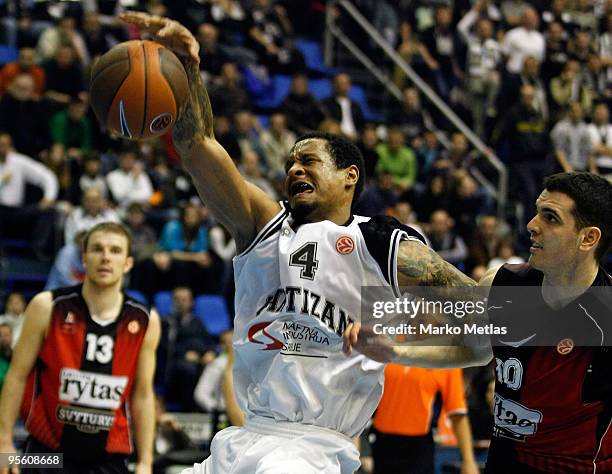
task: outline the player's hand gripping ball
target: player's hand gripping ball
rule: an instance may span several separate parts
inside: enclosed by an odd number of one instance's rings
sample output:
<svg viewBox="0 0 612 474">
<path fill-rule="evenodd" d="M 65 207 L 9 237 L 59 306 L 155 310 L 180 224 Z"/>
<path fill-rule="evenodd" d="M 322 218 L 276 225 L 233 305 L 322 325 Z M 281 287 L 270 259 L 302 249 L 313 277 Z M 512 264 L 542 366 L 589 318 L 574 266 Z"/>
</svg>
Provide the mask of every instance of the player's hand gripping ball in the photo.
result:
<svg viewBox="0 0 612 474">
<path fill-rule="evenodd" d="M 157 43 L 150 41 L 133 40 L 116 45 L 99 59 L 92 68 L 90 91 L 92 108 L 99 121 L 104 127 L 132 140 L 146 139 L 161 135 L 172 128 L 188 97 L 188 79 L 182 64 L 172 51 Z"/>
</svg>

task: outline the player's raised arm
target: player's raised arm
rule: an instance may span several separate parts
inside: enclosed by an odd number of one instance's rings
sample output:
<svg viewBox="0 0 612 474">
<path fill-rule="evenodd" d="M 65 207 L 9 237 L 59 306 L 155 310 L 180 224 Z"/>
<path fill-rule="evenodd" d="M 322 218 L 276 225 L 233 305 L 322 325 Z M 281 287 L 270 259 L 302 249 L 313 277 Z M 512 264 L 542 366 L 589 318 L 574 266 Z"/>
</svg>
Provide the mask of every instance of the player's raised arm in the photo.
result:
<svg viewBox="0 0 612 474">
<path fill-rule="evenodd" d="M 213 116 L 209 97 L 201 79 L 199 68 L 199 45 L 189 30 L 179 23 L 169 19 L 137 12 L 130 12 L 120 15 L 123 21 L 136 25 L 149 34 L 158 42 L 178 53 L 187 73 L 189 84 L 189 97 L 185 106 L 178 118 L 173 132 L 174 144 L 181 156 L 183 164 L 192 177 L 195 185 L 201 197 L 213 214 L 230 232 L 237 242 L 238 250 L 246 248 L 259 230 L 280 210 L 280 206 L 262 191 L 242 178 L 228 153 L 215 139 L 213 131 Z"/>
</svg>

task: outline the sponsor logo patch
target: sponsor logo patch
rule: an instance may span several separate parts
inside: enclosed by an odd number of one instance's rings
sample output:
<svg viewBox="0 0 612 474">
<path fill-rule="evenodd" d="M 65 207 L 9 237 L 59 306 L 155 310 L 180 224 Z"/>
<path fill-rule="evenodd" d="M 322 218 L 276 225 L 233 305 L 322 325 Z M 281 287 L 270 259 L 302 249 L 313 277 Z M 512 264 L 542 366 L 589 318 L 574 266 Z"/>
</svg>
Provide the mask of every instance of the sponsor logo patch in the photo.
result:
<svg viewBox="0 0 612 474">
<path fill-rule="evenodd" d="M 75 324 L 76 320 L 76 316 L 73 312 L 69 311 L 61 324 L 61 330 L 63 333 L 72 334 L 76 332 Z"/>
<path fill-rule="evenodd" d="M 282 355 L 297 355 L 307 357 L 328 358 L 327 349 L 330 345 L 330 335 L 325 332 L 322 328 L 317 327 L 313 327 L 293 321 L 284 321 L 281 326 L 277 326 L 283 340 L 275 337 L 266 330 L 272 322 L 264 322 L 253 325 L 248 332 L 248 338 L 250 342 L 257 344 L 266 345 L 260 350 L 264 351 L 279 350 Z"/>
<path fill-rule="evenodd" d="M 494 419 L 495 424 L 494 429 L 494 435 L 497 436 L 524 442 L 527 436 L 531 436 L 536 433 L 538 425 L 542 420 L 542 413 L 536 410 L 530 409 L 512 400 L 504 398 L 496 393 L 495 396 Z"/>
<path fill-rule="evenodd" d="M 80 405 L 86 407 L 115 410 L 120 407 L 122 397 L 128 382 L 128 376 L 115 376 L 83 371 L 71 368 L 63 368 L 60 373 L 59 400 Z"/>
<path fill-rule="evenodd" d="M 112 412 L 108 412 L 96 410 L 89 410 L 79 407 L 75 407 L 62 405 L 58 405 L 56 411 L 56 419 L 62 423 L 69 424 L 77 427 L 78 430 L 85 433 L 97 433 L 102 430 L 106 431 L 110 430 L 114 421 L 115 417 Z"/>
<path fill-rule="evenodd" d="M 249 341 L 256 344 L 261 344 L 266 346 L 260 350 L 279 350 L 283 348 L 283 343 L 279 340 L 270 335 L 265 329 L 273 322 L 264 322 L 253 325 L 249 330 L 248 335 Z"/>
</svg>

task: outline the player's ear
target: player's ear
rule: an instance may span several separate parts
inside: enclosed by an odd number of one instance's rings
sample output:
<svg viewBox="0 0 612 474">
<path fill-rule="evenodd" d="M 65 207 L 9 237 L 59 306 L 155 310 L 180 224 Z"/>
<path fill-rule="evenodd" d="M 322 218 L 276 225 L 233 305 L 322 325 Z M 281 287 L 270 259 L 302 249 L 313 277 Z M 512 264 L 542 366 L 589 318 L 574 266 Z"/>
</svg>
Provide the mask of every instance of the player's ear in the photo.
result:
<svg viewBox="0 0 612 474">
<path fill-rule="evenodd" d="M 133 257 L 129 256 L 126 260 L 126 262 L 124 268 L 124 274 L 130 272 L 134 265 L 134 261 Z"/>
<path fill-rule="evenodd" d="M 580 249 L 585 251 L 589 251 L 596 248 L 601 239 L 602 232 L 598 227 L 594 226 L 589 226 L 582 229 L 580 233 L 581 238 L 580 243 Z"/>
<path fill-rule="evenodd" d="M 345 176 L 346 184 L 350 186 L 351 185 L 355 185 L 359 179 L 359 175 L 360 176 L 358 167 L 355 165 L 350 165 L 345 171 Z"/>
</svg>

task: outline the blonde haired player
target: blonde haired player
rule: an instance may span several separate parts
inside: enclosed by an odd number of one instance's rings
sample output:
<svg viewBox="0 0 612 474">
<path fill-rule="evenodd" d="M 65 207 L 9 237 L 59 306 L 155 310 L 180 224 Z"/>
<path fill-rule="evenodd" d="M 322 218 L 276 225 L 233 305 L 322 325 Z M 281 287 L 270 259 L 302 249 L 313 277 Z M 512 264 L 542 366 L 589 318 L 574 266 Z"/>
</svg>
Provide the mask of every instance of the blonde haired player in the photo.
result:
<svg viewBox="0 0 612 474">
<path fill-rule="evenodd" d="M 235 350 L 234 382 L 237 401 L 246 415 L 245 427 L 232 427 L 218 433 L 212 441 L 210 458 L 189 470 L 194 473 L 219 474 L 288 473 L 351 473 L 359 468 L 359 454 L 350 440 L 362 431 L 377 405 L 382 392 L 383 366 L 355 353 L 348 358 L 342 354 L 342 333 L 351 321 L 360 318 L 360 287 L 367 285 L 397 288 L 399 284 L 470 285 L 474 283 L 424 245 L 420 234 L 387 217 L 369 218 L 351 215 L 351 208 L 364 183 L 363 160 L 358 150 L 343 137 L 316 133 L 299 138 L 292 149 L 285 166 L 287 203 L 280 205 L 241 177 L 231 157 L 215 139 L 210 101 L 200 79 L 197 41 L 185 27 L 170 19 L 129 12 L 122 19 L 138 26 L 181 56 L 189 78 L 190 98 L 174 128 L 174 143 L 204 202 L 236 240 L 239 254 L 234 260 L 236 285 Z"/>
<path fill-rule="evenodd" d="M 3 387 L 0 402 L 0 453 L 15 452 L 12 441 L 14 426 L 23 400 L 26 427 L 30 435 L 24 449 L 25 459 L 37 459 L 36 453 L 63 453 L 63 473 L 127 473 L 127 459 L 135 447 L 138 453 L 137 474 L 151 474 L 153 458 L 154 416 L 153 376 L 155 369 L 155 355 L 160 329 L 158 315 L 121 292 L 124 275 L 132 268 L 130 235 L 121 224 L 106 222 L 94 226 L 85 236 L 83 258 L 86 274 L 84 284 L 36 294 L 25 310 L 23 327 Z M 22 465 L 23 472 L 40 474 L 60 472 L 54 465 L 53 457 L 46 456 L 39 466 Z M 0 467 L 0 473 L 5 474 L 8 469 Z M 11 468 L 11 473 L 16 473 L 18 468 Z"/>
</svg>

